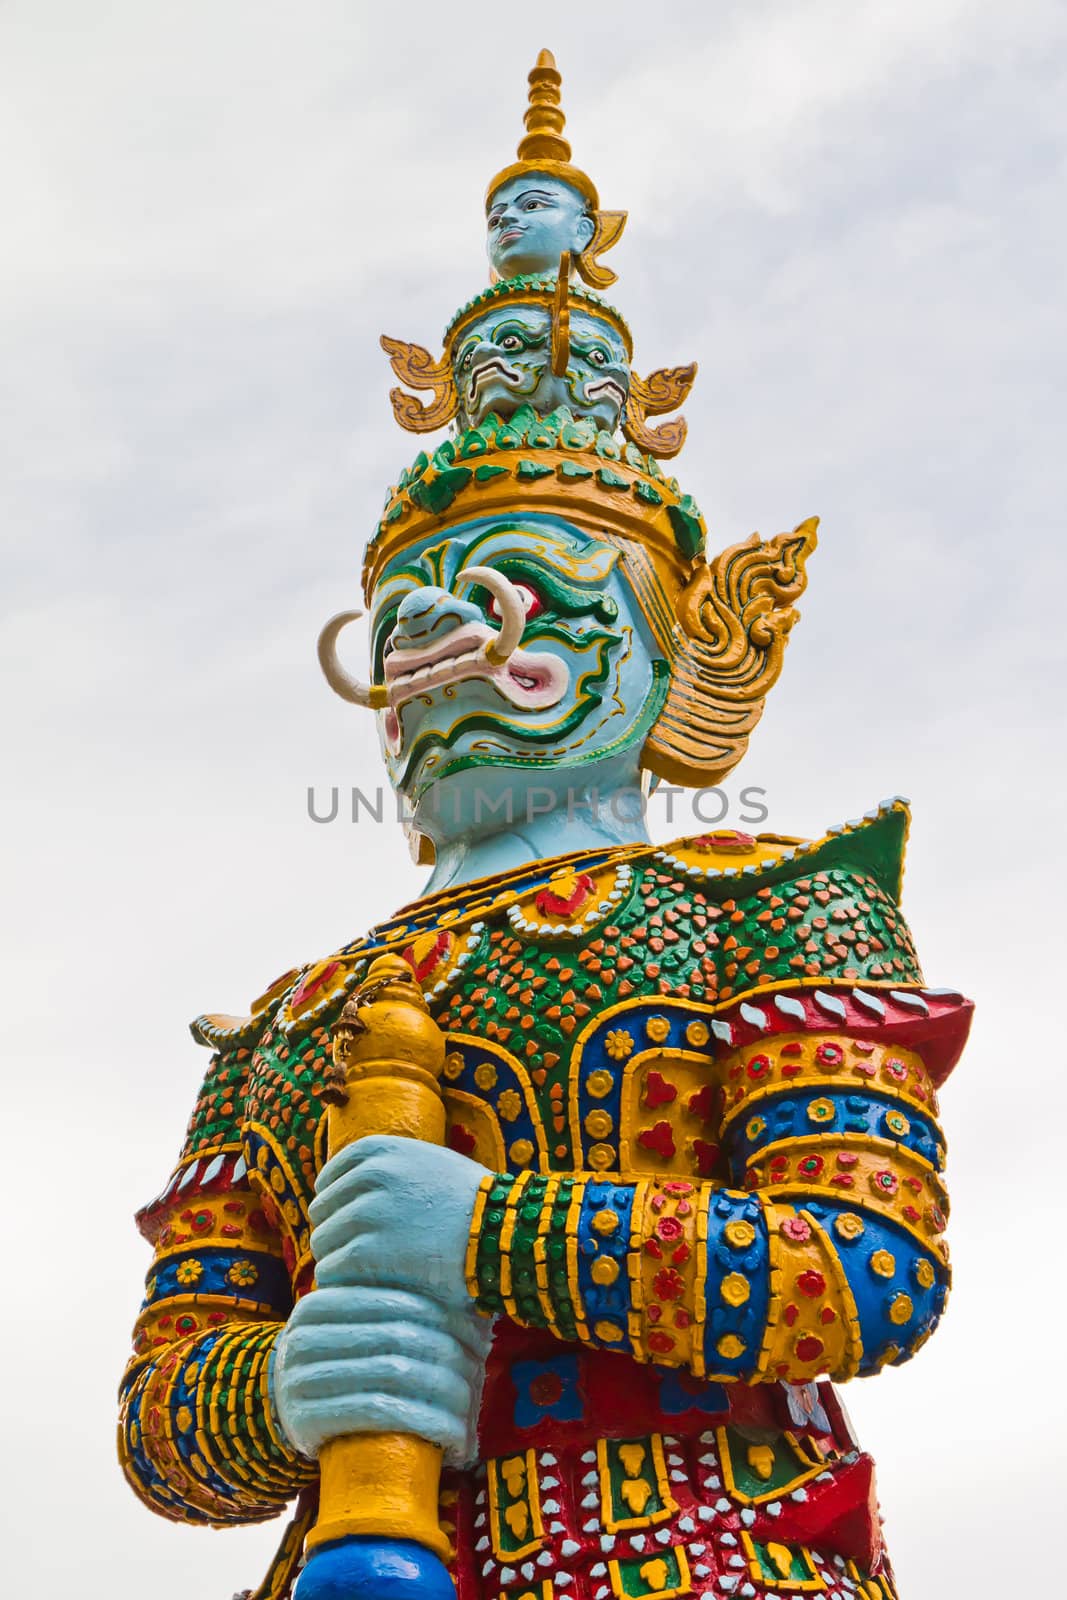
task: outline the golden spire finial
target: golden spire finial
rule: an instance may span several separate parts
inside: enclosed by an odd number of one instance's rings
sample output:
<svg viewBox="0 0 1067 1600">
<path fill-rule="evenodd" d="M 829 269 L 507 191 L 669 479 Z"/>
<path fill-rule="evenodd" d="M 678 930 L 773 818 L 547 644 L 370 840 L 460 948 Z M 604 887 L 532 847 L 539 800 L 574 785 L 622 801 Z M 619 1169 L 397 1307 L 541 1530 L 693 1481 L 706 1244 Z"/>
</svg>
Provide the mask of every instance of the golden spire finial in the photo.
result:
<svg viewBox="0 0 1067 1600">
<path fill-rule="evenodd" d="M 566 118 L 561 106 L 561 77 L 551 50 L 542 49 L 529 76 L 528 104 L 524 116 L 526 132 L 518 144 L 517 160 L 494 177 L 487 190 L 485 203 L 488 207 L 496 190 L 506 181 L 521 174 L 536 172 L 556 177 L 576 188 L 588 203 L 591 211 L 597 211 L 599 200 L 595 186 L 586 174 L 571 164 L 571 145 L 563 135 Z"/>
<path fill-rule="evenodd" d="M 529 105 L 523 117 L 527 132 L 518 145 L 517 154 L 521 161 L 550 160 L 568 164 L 572 155 L 570 143 L 562 136 L 566 118 L 561 106 L 561 78 L 552 51 L 543 48 L 529 77 Z"/>
</svg>

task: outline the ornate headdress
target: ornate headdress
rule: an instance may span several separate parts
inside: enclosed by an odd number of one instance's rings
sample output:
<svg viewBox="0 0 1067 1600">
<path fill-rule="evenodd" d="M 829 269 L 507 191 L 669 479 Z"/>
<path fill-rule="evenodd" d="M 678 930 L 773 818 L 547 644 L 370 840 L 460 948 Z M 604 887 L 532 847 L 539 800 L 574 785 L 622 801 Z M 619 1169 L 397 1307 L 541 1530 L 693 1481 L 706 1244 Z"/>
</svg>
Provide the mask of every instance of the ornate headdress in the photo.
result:
<svg viewBox="0 0 1067 1600">
<path fill-rule="evenodd" d="M 671 690 L 644 747 L 641 764 L 666 781 L 693 786 L 717 784 L 738 763 L 763 710 L 765 697 L 780 674 L 786 640 L 797 615 L 794 605 L 806 585 L 805 560 L 816 544 L 817 518 L 766 542 L 756 535 L 706 561 L 706 526 L 698 507 L 673 478 L 665 477 L 656 460 L 562 408 L 542 418 L 527 405 L 505 422 L 493 416 L 429 454 L 420 454 L 388 495 L 385 510 L 365 553 L 363 584 L 367 604 L 381 572 L 398 554 L 475 517 L 555 514 L 618 548 L 639 605 L 670 667 Z"/>
<path fill-rule="evenodd" d="M 362 581 L 367 602 L 385 566 L 404 552 L 473 518 L 554 514 L 617 547 L 638 603 L 671 670 L 669 695 L 644 745 L 641 765 L 665 780 L 693 786 L 717 784 L 739 761 L 782 665 L 784 649 L 806 581 L 805 562 L 816 543 L 817 518 L 765 542 L 756 535 L 707 561 L 704 518 L 674 478 L 665 476 L 656 458 L 675 455 L 687 432 L 682 417 L 652 429 L 646 419 L 674 410 L 689 392 L 697 368 L 691 365 L 631 377 L 623 430 L 625 442 L 564 407 L 542 416 L 526 404 L 505 421 L 494 414 L 418 457 L 388 494 L 384 514 L 367 548 Z M 630 331 L 618 313 L 561 273 L 501 280 L 458 311 L 447 327 L 440 360 L 419 346 L 383 337 L 395 374 L 413 389 L 432 391 L 429 406 L 399 388 L 390 392 L 397 421 L 411 432 L 426 432 L 454 421 L 459 407 L 451 360 L 462 332 L 497 299 L 547 306 L 552 312 L 554 369 L 572 306 L 610 323 L 631 351 Z M 518 162 L 498 173 L 488 188 L 489 199 L 510 178 L 525 171 L 551 174 L 575 186 L 598 217 L 615 217 L 617 238 L 626 214 L 600 212 L 592 180 L 572 164 L 559 102 L 560 77 L 551 54 L 543 50 L 530 77 L 530 98 Z M 598 277 L 583 269 L 586 281 L 600 285 L 614 277 Z"/>
<path fill-rule="evenodd" d="M 627 220 L 626 211 L 601 211 L 596 187 L 586 173 L 571 163 L 571 145 L 563 135 L 566 118 L 561 106 L 561 77 L 551 51 L 543 49 L 528 77 L 530 88 L 524 120 L 527 131 L 517 147 L 518 160 L 506 167 L 493 178 L 486 191 L 487 210 L 499 188 L 514 177 L 529 173 L 538 173 L 554 177 L 576 189 L 586 200 L 595 231 L 587 247 L 575 260 L 574 266 L 583 279 L 594 288 L 604 288 L 616 281 L 617 274 L 599 263 L 597 257 L 613 247 L 621 236 Z"/>
</svg>

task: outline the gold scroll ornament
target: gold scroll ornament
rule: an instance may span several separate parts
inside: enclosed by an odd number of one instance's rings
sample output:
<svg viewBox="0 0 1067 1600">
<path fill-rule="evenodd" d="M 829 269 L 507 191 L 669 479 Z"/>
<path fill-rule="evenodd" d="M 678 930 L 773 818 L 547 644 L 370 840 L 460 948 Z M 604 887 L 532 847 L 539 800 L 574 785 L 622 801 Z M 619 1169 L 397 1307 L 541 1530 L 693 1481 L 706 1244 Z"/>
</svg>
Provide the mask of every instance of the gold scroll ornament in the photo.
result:
<svg viewBox="0 0 1067 1600">
<path fill-rule="evenodd" d="M 390 365 L 401 382 L 416 390 L 431 392 L 427 405 L 397 386 L 390 391 L 390 399 L 396 420 L 406 431 L 418 433 L 434 431 L 452 422 L 458 410 L 458 398 L 449 361 L 444 357 L 436 361 L 424 347 L 382 335 L 379 342 L 390 359 Z"/>
<path fill-rule="evenodd" d="M 445 1141 L 445 1114 L 439 1083 L 445 1059 L 445 1037 L 431 1017 L 408 963 L 392 954 L 374 961 L 361 988 L 347 1001 L 333 1034 L 334 1081 L 328 1094 L 327 1149 L 331 1158 L 353 1141 L 371 1134 L 390 1134 L 439 1145 Z M 410 1434 L 371 1432 L 329 1440 L 320 1450 L 320 1507 L 317 1521 L 307 1540 L 308 1549 L 352 1535 L 414 1540 L 447 1562 L 452 1552 L 437 1519 L 442 1453 L 440 1447 Z"/>
<path fill-rule="evenodd" d="M 648 417 L 662 415 L 676 409 L 688 396 L 696 376 L 697 366 L 695 362 L 672 368 L 658 369 L 644 378 L 631 371 L 630 391 L 623 420 L 623 433 L 638 448 L 660 459 L 671 459 L 681 451 L 687 435 L 687 423 L 681 416 L 654 428 L 648 426 Z"/>
</svg>

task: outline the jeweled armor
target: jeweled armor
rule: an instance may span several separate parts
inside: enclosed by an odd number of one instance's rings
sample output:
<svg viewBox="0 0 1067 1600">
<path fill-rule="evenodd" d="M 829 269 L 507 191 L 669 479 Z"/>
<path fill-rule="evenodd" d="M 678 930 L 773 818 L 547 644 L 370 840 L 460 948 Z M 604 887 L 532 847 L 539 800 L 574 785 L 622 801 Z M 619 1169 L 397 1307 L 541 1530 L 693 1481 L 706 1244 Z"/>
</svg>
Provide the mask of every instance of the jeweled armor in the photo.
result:
<svg viewBox="0 0 1067 1600">
<path fill-rule="evenodd" d="M 404 953 L 449 1038 L 445 1092 L 451 1144 L 500 1175 L 484 1190 L 468 1263 L 471 1291 L 499 1320 L 482 1408 L 480 1469 L 447 1479 L 442 1516 L 454 1533 L 459 1596 L 557 1591 L 566 1572 L 569 1594 L 666 1595 L 715 1579 L 722 1594 L 834 1587 L 845 1573 L 874 1593 L 893 1593 L 882 1553 L 870 1458 L 860 1452 L 826 1371 L 841 1379 L 907 1358 L 938 1320 L 948 1280 L 936 1091 L 963 1046 L 970 1008 L 958 995 L 926 989 L 897 900 L 907 812 L 899 801 L 814 845 L 728 833 L 557 861 L 417 903 L 367 937 L 272 987 L 246 1019 L 201 1017 L 193 1033 L 215 1053 L 175 1176 L 139 1220 L 157 1250 L 126 1383 L 125 1467 L 138 1492 L 165 1515 L 220 1523 L 268 1518 L 314 1477 L 273 1432 L 263 1393 L 265 1352 L 293 1302 L 312 1282 L 307 1209 L 314 1188 L 331 1025 L 377 953 Z"/>
</svg>

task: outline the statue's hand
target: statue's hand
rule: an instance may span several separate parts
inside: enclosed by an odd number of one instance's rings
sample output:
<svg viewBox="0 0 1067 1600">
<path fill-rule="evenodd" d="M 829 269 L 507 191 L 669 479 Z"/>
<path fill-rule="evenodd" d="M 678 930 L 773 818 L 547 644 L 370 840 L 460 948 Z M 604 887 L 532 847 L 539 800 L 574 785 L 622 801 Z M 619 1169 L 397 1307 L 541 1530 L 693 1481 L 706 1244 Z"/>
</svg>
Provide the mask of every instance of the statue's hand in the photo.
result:
<svg viewBox="0 0 1067 1600">
<path fill-rule="evenodd" d="M 489 1322 L 465 1311 L 450 1311 L 427 1297 L 377 1287 L 316 1288 L 296 1305 L 275 1349 L 271 1389 L 277 1419 L 290 1442 L 305 1455 L 313 1458 L 326 1440 L 354 1433 L 384 1431 L 416 1434 L 441 1446 L 455 1464 L 465 1464 L 475 1456 L 477 1412 L 489 1339 Z"/>
<path fill-rule="evenodd" d="M 314 1229 L 311 1242 L 317 1265 L 316 1282 L 321 1287 L 357 1285 L 398 1289 L 432 1297 L 447 1307 L 474 1313 L 464 1280 L 464 1265 L 476 1197 L 487 1169 L 454 1151 L 399 1137 L 376 1135 L 356 1141 L 327 1163 L 320 1174 L 310 1212 Z"/>
<path fill-rule="evenodd" d="M 284 1433 L 303 1454 L 314 1456 L 326 1440 L 357 1432 L 393 1431 L 417 1434 L 443 1446 L 451 1460 L 461 1464 L 473 1458 L 478 1403 L 489 1340 L 489 1323 L 477 1314 L 464 1283 L 464 1263 L 475 1199 L 485 1169 L 453 1152 L 402 1138 L 373 1135 L 348 1147 L 322 1168 L 312 1209 L 312 1249 L 317 1261 L 316 1288 L 296 1305 L 276 1348 L 271 1382 L 275 1408 Z"/>
</svg>

